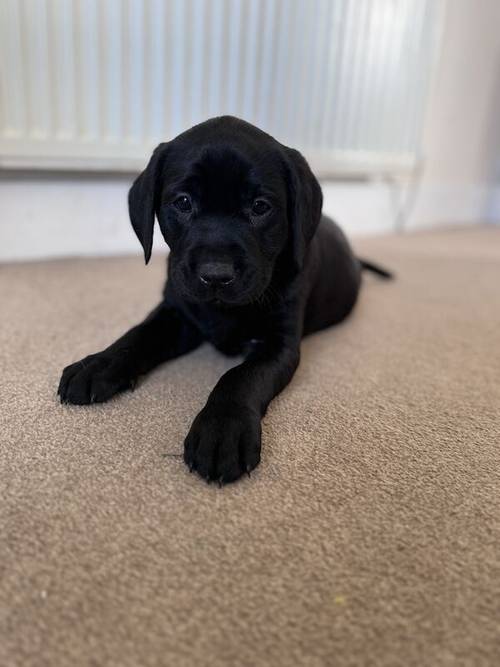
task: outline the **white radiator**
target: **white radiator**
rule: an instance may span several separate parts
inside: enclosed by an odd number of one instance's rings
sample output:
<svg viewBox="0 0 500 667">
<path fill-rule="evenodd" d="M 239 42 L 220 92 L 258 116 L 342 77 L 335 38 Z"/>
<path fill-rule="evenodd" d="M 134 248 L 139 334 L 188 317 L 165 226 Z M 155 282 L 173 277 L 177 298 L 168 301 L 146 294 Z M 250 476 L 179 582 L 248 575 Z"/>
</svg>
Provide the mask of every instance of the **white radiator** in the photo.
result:
<svg viewBox="0 0 500 667">
<path fill-rule="evenodd" d="M 227 113 L 247 119 L 304 152 L 319 174 L 379 172 L 412 168 L 417 158 L 422 117 L 441 21 L 443 0 L 0 0 L 0 167 L 136 170 L 142 166 L 152 147 L 207 117 Z"/>
</svg>

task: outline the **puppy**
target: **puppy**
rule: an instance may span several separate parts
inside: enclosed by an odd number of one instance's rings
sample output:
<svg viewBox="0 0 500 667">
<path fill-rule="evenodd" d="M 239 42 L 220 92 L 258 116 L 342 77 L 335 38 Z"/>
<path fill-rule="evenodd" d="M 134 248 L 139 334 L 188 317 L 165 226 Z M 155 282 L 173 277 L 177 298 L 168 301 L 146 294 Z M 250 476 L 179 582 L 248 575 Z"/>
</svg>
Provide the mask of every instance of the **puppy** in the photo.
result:
<svg viewBox="0 0 500 667">
<path fill-rule="evenodd" d="M 339 226 L 322 215 L 322 191 L 303 156 L 252 125 L 236 118 L 225 116 L 207 120 L 156 148 L 147 166 L 131 186 L 128 199 L 131 222 L 148 262 L 151 255 L 155 214 L 163 237 L 170 248 L 167 279 L 161 303 L 140 323 L 107 348 L 65 368 L 58 389 L 61 402 L 79 405 L 105 401 L 120 392 L 134 386 L 138 377 L 166 361 L 192 351 L 206 340 L 227 355 L 245 354 L 244 360 L 221 377 L 192 425 L 184 443 L 184 460 L 189 467 L 207 480 L 226 484 L 255 469 L 261 458 L 261 420 L 273 398 L 289 383 L 299 363 L 301 337 L 342 321 L 352 310 L 359 292 L 363 267 L 389 278 L 389 274 L 375 265 L 357 260 Z"/>
</svg>

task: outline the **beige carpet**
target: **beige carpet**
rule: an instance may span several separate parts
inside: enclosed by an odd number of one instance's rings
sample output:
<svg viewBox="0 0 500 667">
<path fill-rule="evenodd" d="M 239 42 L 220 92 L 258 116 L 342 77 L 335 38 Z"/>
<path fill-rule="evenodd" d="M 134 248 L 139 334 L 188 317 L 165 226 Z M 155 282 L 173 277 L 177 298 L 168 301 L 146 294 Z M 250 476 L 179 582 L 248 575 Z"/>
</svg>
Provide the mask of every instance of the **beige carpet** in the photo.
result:
<svg viewBox="0 0 500 667">
<path fill-rule="evenodd" d="M 59 406 L 55 393 L 62 366 L 108 344 L 155 305 L 165 267 L 160 256 L 146 269 L 139 258 L 59 261 L 0 267 L 0 379 L 1 535 L 0 665 L 7 667 L 112 666 L 382 666 L 500 665 L 500 227 L 379 238 L 355 244 L 365 255 L 397 270 L 398 280 L 390 284 L 367 276 L 358 308 L 347 323 L 305 340 L 301 365 L 291 386 L 272 404 L 264 423 L 263 462 L 252 478 L 220 490 L 189 474 L 180 457 L 184 435 L 215 381 L 232 363 L 206 347 L 151 374 L 137 389 L 106 404 L 85 408 Z"/>
</svg>

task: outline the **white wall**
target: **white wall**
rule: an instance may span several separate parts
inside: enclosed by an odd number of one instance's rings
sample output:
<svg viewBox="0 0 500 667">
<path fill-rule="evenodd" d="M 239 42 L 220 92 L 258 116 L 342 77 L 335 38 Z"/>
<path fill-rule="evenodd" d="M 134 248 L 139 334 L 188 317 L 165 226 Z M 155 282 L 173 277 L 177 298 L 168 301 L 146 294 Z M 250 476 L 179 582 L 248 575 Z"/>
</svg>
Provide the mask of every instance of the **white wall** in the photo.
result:
<svg viewBox="0 0 500 667">
<path fill-rule="evenodd" d="M 500 0 L 448 0 L 446 10 L 440 55 L 437 65 L 424 124 L 423 143 L 423 176 L 416 205 L 409 221 L 411 227 L 455 223 L 500 222 Z"/>
</svg>

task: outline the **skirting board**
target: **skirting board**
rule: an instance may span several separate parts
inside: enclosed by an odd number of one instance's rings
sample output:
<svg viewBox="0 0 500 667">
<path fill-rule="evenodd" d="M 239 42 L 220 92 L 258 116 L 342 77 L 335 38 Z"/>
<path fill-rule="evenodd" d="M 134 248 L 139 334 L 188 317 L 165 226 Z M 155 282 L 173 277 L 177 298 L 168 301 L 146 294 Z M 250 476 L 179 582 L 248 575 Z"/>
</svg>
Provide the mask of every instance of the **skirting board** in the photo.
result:
<svg viewBox="0 0 500 667">
<path fill-rule="evenodd" d="M 500 224 L 500 186 L 495 186 L 497 187 L 490 188 L 487 196 L 486 205 L 486 212 L 485 217 L 486 221 L 495 224 Z"/>
<path fill-rule="evenodd" d="M 53 176 L 43 175 L 5 176 L 0 179 L 0 261 L 43 259 L 52 257 L 112 255 L 138 253 L 140 248 L 128 221 L 126 201 L 132 176 Z M 337 182 L 322 182 L 325 213 L 336 219 L 349 236 L 388 233 L 401 223 L 408 229 L 455 224 L 471 224 L 479 222 L 500 222 L 500 189 L 483 186 L 454 188 L 450 186 L 420 189 L 411 213 L 406 206 L 408 194 L 387 182 L 379 181 Z M 155 239 L 156 248 L 162 246 L 161 235 L 156 232 Z M 405 221 L 400 213 L 408 214 Z"/>
<path fill-rule="evenodd" d="M 500 186 L 479 184 L 473 185 L 439 184 L 437 185 L 425 185 L 419 190 L 415 199 L 415 203 L 408 215 L 405 229 L 430 228 L 438 226 L 461 225 L 476 223 L 485 223 L 500 224 Z"/>
</svg>

